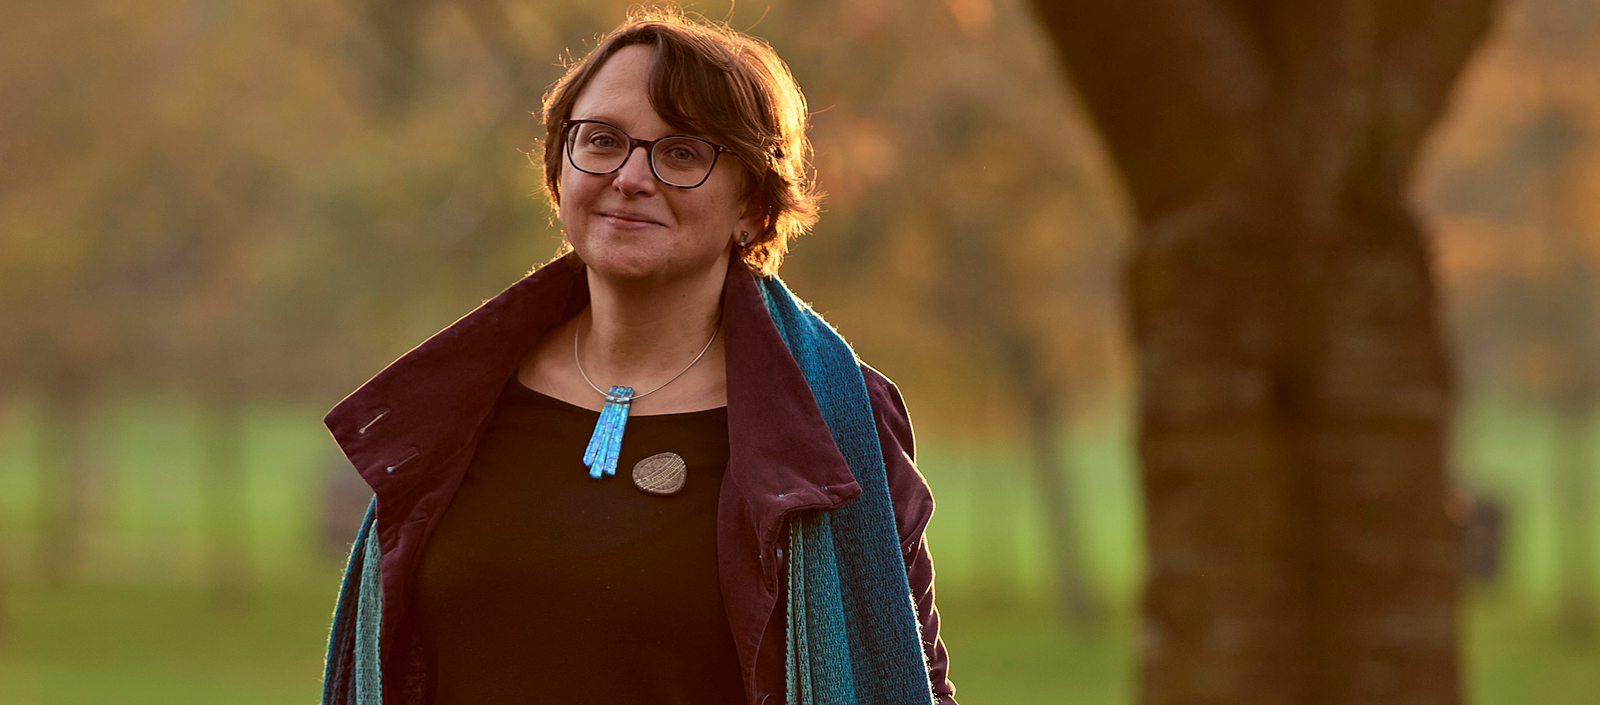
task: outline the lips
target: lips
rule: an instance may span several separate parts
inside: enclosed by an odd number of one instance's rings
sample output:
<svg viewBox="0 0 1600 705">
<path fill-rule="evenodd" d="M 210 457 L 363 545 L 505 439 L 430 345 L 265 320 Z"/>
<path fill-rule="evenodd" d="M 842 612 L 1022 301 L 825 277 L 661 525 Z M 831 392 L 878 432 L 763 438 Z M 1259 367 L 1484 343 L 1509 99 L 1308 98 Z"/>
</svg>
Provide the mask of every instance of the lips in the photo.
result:
<svg viewBox="0 0 1600 705">
<path fill-rule="evenodd" d="M 630 211 L 614 210 L 599 211 L 599 214 L 604 217 L 621 221 L 625 224 L 650 225 L 654 225 L 665 226 L 665 224 L 659 221 L 642 214 Z"/>
</svg>

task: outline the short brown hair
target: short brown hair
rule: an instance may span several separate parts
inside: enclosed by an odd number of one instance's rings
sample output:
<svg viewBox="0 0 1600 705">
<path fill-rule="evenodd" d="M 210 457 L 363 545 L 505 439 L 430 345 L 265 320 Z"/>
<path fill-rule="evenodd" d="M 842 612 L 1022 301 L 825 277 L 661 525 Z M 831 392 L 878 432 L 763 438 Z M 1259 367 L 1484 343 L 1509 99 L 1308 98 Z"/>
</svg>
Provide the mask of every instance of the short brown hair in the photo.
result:
<svg viewBox="0 0 1600 705">
<path fill-rule="evenodd" d="M 806 232 L 816 221 L 820 194 L 816 192 L 810 166 L 811 147 L 806 132 L 808 117 L 806 101 L 786 66 L 767 43 L 721 24 L 688 17 L 676 10 L 650 9 L 635 11 L 557 81 L 544 96 L 542 116 L 546 130 L 543 158 L 547 196 L 559 205 L 563 121 L 569 119 L 577 98 L 606 60 L 622 48 L 634 45 L 652 46 L 656 58 L 648 82 L 649 103 L 670 127 L 723 144 L 743 162 L 745 197 L 764 211 L 761 229 L 742 250 L 742 259 L 760 274 L 774 273 L 786 252 L 789 240 Z"/>
</svg>

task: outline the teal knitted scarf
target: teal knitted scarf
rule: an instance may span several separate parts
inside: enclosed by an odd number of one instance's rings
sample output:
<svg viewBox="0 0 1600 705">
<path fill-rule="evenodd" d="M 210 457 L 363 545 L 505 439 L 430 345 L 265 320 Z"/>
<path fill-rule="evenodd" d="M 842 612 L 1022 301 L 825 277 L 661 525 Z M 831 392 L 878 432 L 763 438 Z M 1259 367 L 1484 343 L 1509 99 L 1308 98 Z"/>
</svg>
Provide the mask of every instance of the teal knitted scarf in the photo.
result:
<svg viewBox="0 0 1600 705">
<path fill-rule="evenodd" d="M 834 511 L 807 511 L 789 520 L 787 705 L 866 705 L 934 702 L 918 619 L 902 557 L 880 443 L 859 360 L 849 346 L 816 312 L 795 297 L 776 276 L 758 278 L 758 290 L 785 343 L 802 370 L 832 436 L 863 493 Z M 382 604 L 374 507 L 369 510 L 354 545 L 334 615 L 324 682 L 324 705 L 382 705 L 378 634 Z"/>
</svg>

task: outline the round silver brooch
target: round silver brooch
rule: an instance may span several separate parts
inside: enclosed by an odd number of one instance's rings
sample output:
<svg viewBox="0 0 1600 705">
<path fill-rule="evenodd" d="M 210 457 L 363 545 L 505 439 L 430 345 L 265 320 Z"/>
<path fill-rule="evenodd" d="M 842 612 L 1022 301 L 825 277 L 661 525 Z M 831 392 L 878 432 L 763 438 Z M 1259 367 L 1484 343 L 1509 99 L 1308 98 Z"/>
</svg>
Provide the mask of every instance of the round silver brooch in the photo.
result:
<svg viewBox="0 0 1600 705">
<path fill-rule="evenodd" d="M 665 452 L 650 456 L 640 461 L 633 467 L 632 478 L 635 485 L 647 492 L 658 495 L 669 495 L 680 491 L 686 484 L 687 474 L 685 461 L 676 453 Z"/>
</svg>

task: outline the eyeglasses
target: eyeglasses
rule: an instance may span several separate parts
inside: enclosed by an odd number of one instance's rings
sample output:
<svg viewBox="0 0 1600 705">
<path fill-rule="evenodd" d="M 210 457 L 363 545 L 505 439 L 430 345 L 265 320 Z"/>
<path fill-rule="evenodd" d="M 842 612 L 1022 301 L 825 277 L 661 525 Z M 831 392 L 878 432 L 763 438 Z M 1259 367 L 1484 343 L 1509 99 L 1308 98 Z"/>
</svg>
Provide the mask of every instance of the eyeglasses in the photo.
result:
<svg viewBox="0 0 1600 705">
<path fill-rule="evenodd" d="M 662 183 L 682 189 L 696 188 L 707 180 L 721 153 L 731 151 L 724 147 L 695 137 L 672 135 L 653 140 L 635 139 L 619 128 L 604 122 L 592 120 L 566 120 L 561 123 L 565 134 L 565 149 L 571 166 L 583 172 L 596 175 L 615 173 L 624 165 L 638 146 L 646 148 L 651 171 Z"/>
</svg>

